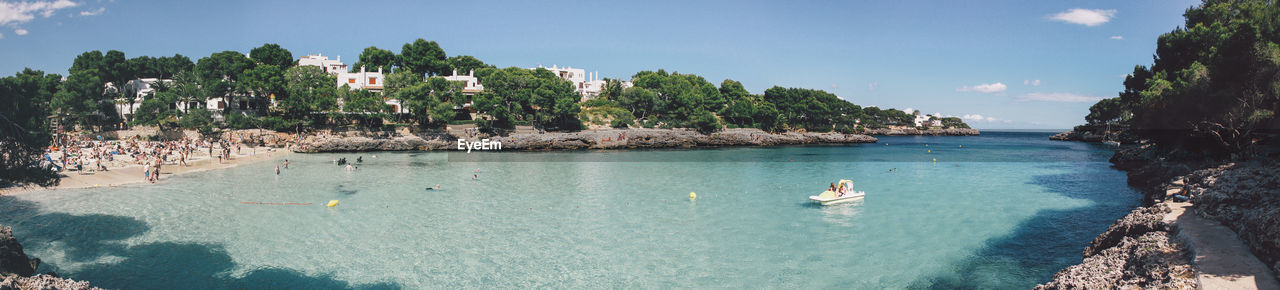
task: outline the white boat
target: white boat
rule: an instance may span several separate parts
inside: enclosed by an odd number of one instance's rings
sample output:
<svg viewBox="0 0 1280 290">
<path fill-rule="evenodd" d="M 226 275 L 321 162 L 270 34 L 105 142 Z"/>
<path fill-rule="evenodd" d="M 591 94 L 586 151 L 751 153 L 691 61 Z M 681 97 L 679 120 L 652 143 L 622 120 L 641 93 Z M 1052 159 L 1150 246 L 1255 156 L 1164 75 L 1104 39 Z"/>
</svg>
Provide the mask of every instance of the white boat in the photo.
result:
<svg viewBox="0 0 1280 290">
<path fill-rule="evenodd" d="M 822 205 L 828 205 L 842 203 L 852 201 L 863 198 L 865 196 L 865 192 L 861 191 L 857 191 L 845 194 L 845 195 L 837 197 L 836 198 L 834 192 L 828 191 L 824 193 L 831 193 L 830 196 L 824 196 L 821 194 L 818 196 L 810 196 L 809 199 L 816 202 L 820 203 Z"/>
<path fill-rule="evenodd" d="M 1121 143 L 1117 141 L 1113 141 L 1107 140 L 1109 141 L 1103 141 L 1102 143 L 1106 145 L 1113 146 L 1120 146 L 1121 144 Z"/>
<path fill-rule="evenodd" d="M 836 204 L 856 200 L 864 197 L 866 192 L 856 191 L 848 192 L 842 195 L 841 195 L 836 192 L 828 190 L 816 196 L 810 196 L 809 199 L 824 205 Z M 853 188 L 853 182 L 849 180 L 840 180 L 839 185 L 842 188 Z"/>
</svg>

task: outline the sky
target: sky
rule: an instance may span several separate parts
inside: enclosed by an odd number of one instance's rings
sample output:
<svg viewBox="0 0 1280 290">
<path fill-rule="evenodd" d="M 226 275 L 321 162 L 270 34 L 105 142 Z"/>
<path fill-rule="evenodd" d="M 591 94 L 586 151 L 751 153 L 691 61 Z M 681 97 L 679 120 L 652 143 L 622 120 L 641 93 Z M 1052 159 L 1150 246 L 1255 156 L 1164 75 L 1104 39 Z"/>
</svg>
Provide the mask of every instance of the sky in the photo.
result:
<svg viewBox="0 0 1280 290">
<path fill-rule="evenodd" d="M 718 85 L 724 79 L 738 80 L 753 94 L 775 86 L 826 90 L 857 105 L 904 109 L 961 117 L 978 129 L 1064 129 L 1081 123 L 1094 101 L 1116 96 L 1134 65 L 1150 65 L 1157 37 L 1183 25 L 1182 13 L 1199 1 L 738 1 L 286 1 L 258 1 L 0 0 L 0 73 L 7 75 L 29 68 L 65 75 L 76 55 L 93 50 L 121 50 L 128 57 L 186 55 L 194 61 L 226 49 L 245 53 L 265 43 L 277 43 L 298 56 L 320 53 L 352 64 L 365 47 L 375 46 L 398 53 L 404 44 L 420 38 L 439 42 L 449 56 L 469 55 L 499 67 L 569 66 L 599 73 L 601 77 L 627 79 L 638 71 L 657 69 L 699 75 Z"/>
</svg>

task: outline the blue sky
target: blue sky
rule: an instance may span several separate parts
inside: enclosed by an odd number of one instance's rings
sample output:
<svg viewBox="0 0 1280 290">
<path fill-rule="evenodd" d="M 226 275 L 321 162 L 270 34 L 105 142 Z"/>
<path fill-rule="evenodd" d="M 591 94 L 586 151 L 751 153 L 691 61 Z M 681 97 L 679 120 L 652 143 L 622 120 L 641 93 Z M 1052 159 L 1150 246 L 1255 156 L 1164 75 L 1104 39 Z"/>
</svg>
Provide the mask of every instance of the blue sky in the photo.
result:
<svg viewBox="0 0 1280 290">
<path fill-rule="evenodd" d="M 566 65 L 599 72 L 602 77 L 627 79 L 637 71 L 660 69 L 700 75 L 717 84 L 727 78 L 740 81 L 755 94 L 775 85 L 826 90 L 859 105 L 887 108 L 913 108 L 963 117 L 976 128 L 1067 128 L 1080 123 L 1095 99 L 1116 96 L 1124 76 L 1137 64 L 1151 64 L 1157 36 L 1183 24 L 1182 13 L 1197 1 L 655 1 L 578 1 L 574 2 L 512 1 L 308 1 L 150 1 L 38 0 L 26 2 L 0 1 L 0 70 L 7 76 L 26 67 L 64 74 L 76 55 L 88 50 L 122 50 L 128 57 L 182 54 L 195 60 L 226 49 L 245 52 L 264 43 L 278 43 L 296 56 L 320 52 L 353 63 L 362 49 L 371 45 L 398 52 L 403 44 L 418 38 L 438 41 L 449 56 L 470 55 L 499 66 Z"/>
</svg>

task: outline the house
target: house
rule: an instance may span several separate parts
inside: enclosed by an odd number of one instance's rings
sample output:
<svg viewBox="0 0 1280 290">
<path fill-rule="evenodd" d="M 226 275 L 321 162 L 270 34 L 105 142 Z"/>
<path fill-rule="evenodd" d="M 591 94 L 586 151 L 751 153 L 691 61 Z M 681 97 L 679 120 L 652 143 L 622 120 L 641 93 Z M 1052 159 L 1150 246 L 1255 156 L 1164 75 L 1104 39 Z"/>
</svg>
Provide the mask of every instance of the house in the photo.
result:
<svg viewBox="0 0 1280 290">
<path fill-rule="evenodd" d="M 331 60 L 327 57 L 319 54 L 309 55 L 300 57 L 298 61 L 299 66 L 309 65 L 321 67 L 326 73 L 335 74 L 348 71 L 348 66 L 341 62 L 341 58 L 339 55 L 336 60 Z"/>
<path fill-rule="evenodd" d="M 443 76 L 444 79 L 451 81 L 464 82 L 462 93 L 468 100 L 461 106 L 454 106 L 454 110 L 460 113 L 471 114 L 473 119 L 475 114 L 471 99 L 475 94 L 484 91 L 484 87 L 474 75 L 474 70 L 472 70 L 466 75 L 458 75 L 456 68 L 450 76 Z"/>
<path fill-rule="evenodd" d="M 361 66 L 360 71 L 348 73 L 344 71 L 337 74 L 337 87 L 345 85 L 349 86 L 351 90 L 358 90 L 363 89 L 379 93 L 384 89 L 385 76 L 380 67 L 377 72 L 366 71 L 365 67 Z"/>
<path fill-rule="evenodd" d="M 603 91 L 606 82 L 598 77 L 598 72 L 588 73 L 583 69 L 567 67 L 562 68 L 555 65 L 549 68 L 540 65 L 535 68 L 529 68 L 530 70 L 541 69 L 546 69 L 562 79 L 570 81 L 573 85 L 577 93 L 585 100 L 591 99 Z"/>
</svg>

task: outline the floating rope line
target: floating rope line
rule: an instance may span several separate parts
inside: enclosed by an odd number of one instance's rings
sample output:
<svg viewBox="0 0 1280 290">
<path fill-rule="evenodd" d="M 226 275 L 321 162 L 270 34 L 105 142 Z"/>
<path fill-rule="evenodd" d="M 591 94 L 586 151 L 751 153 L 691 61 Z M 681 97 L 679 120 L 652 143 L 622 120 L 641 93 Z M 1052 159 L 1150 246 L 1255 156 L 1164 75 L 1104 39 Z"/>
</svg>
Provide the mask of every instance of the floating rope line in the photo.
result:
<svg viewBox="0 0 1280 290">
<path fill-rule="evenodd" d="M 274 203 L 254 202 L 241 202 L 241 204 L 263 205 L 312 205 L 312 203 L 292 203 L 294 202 L 286 203 Z"/>
</svg>

